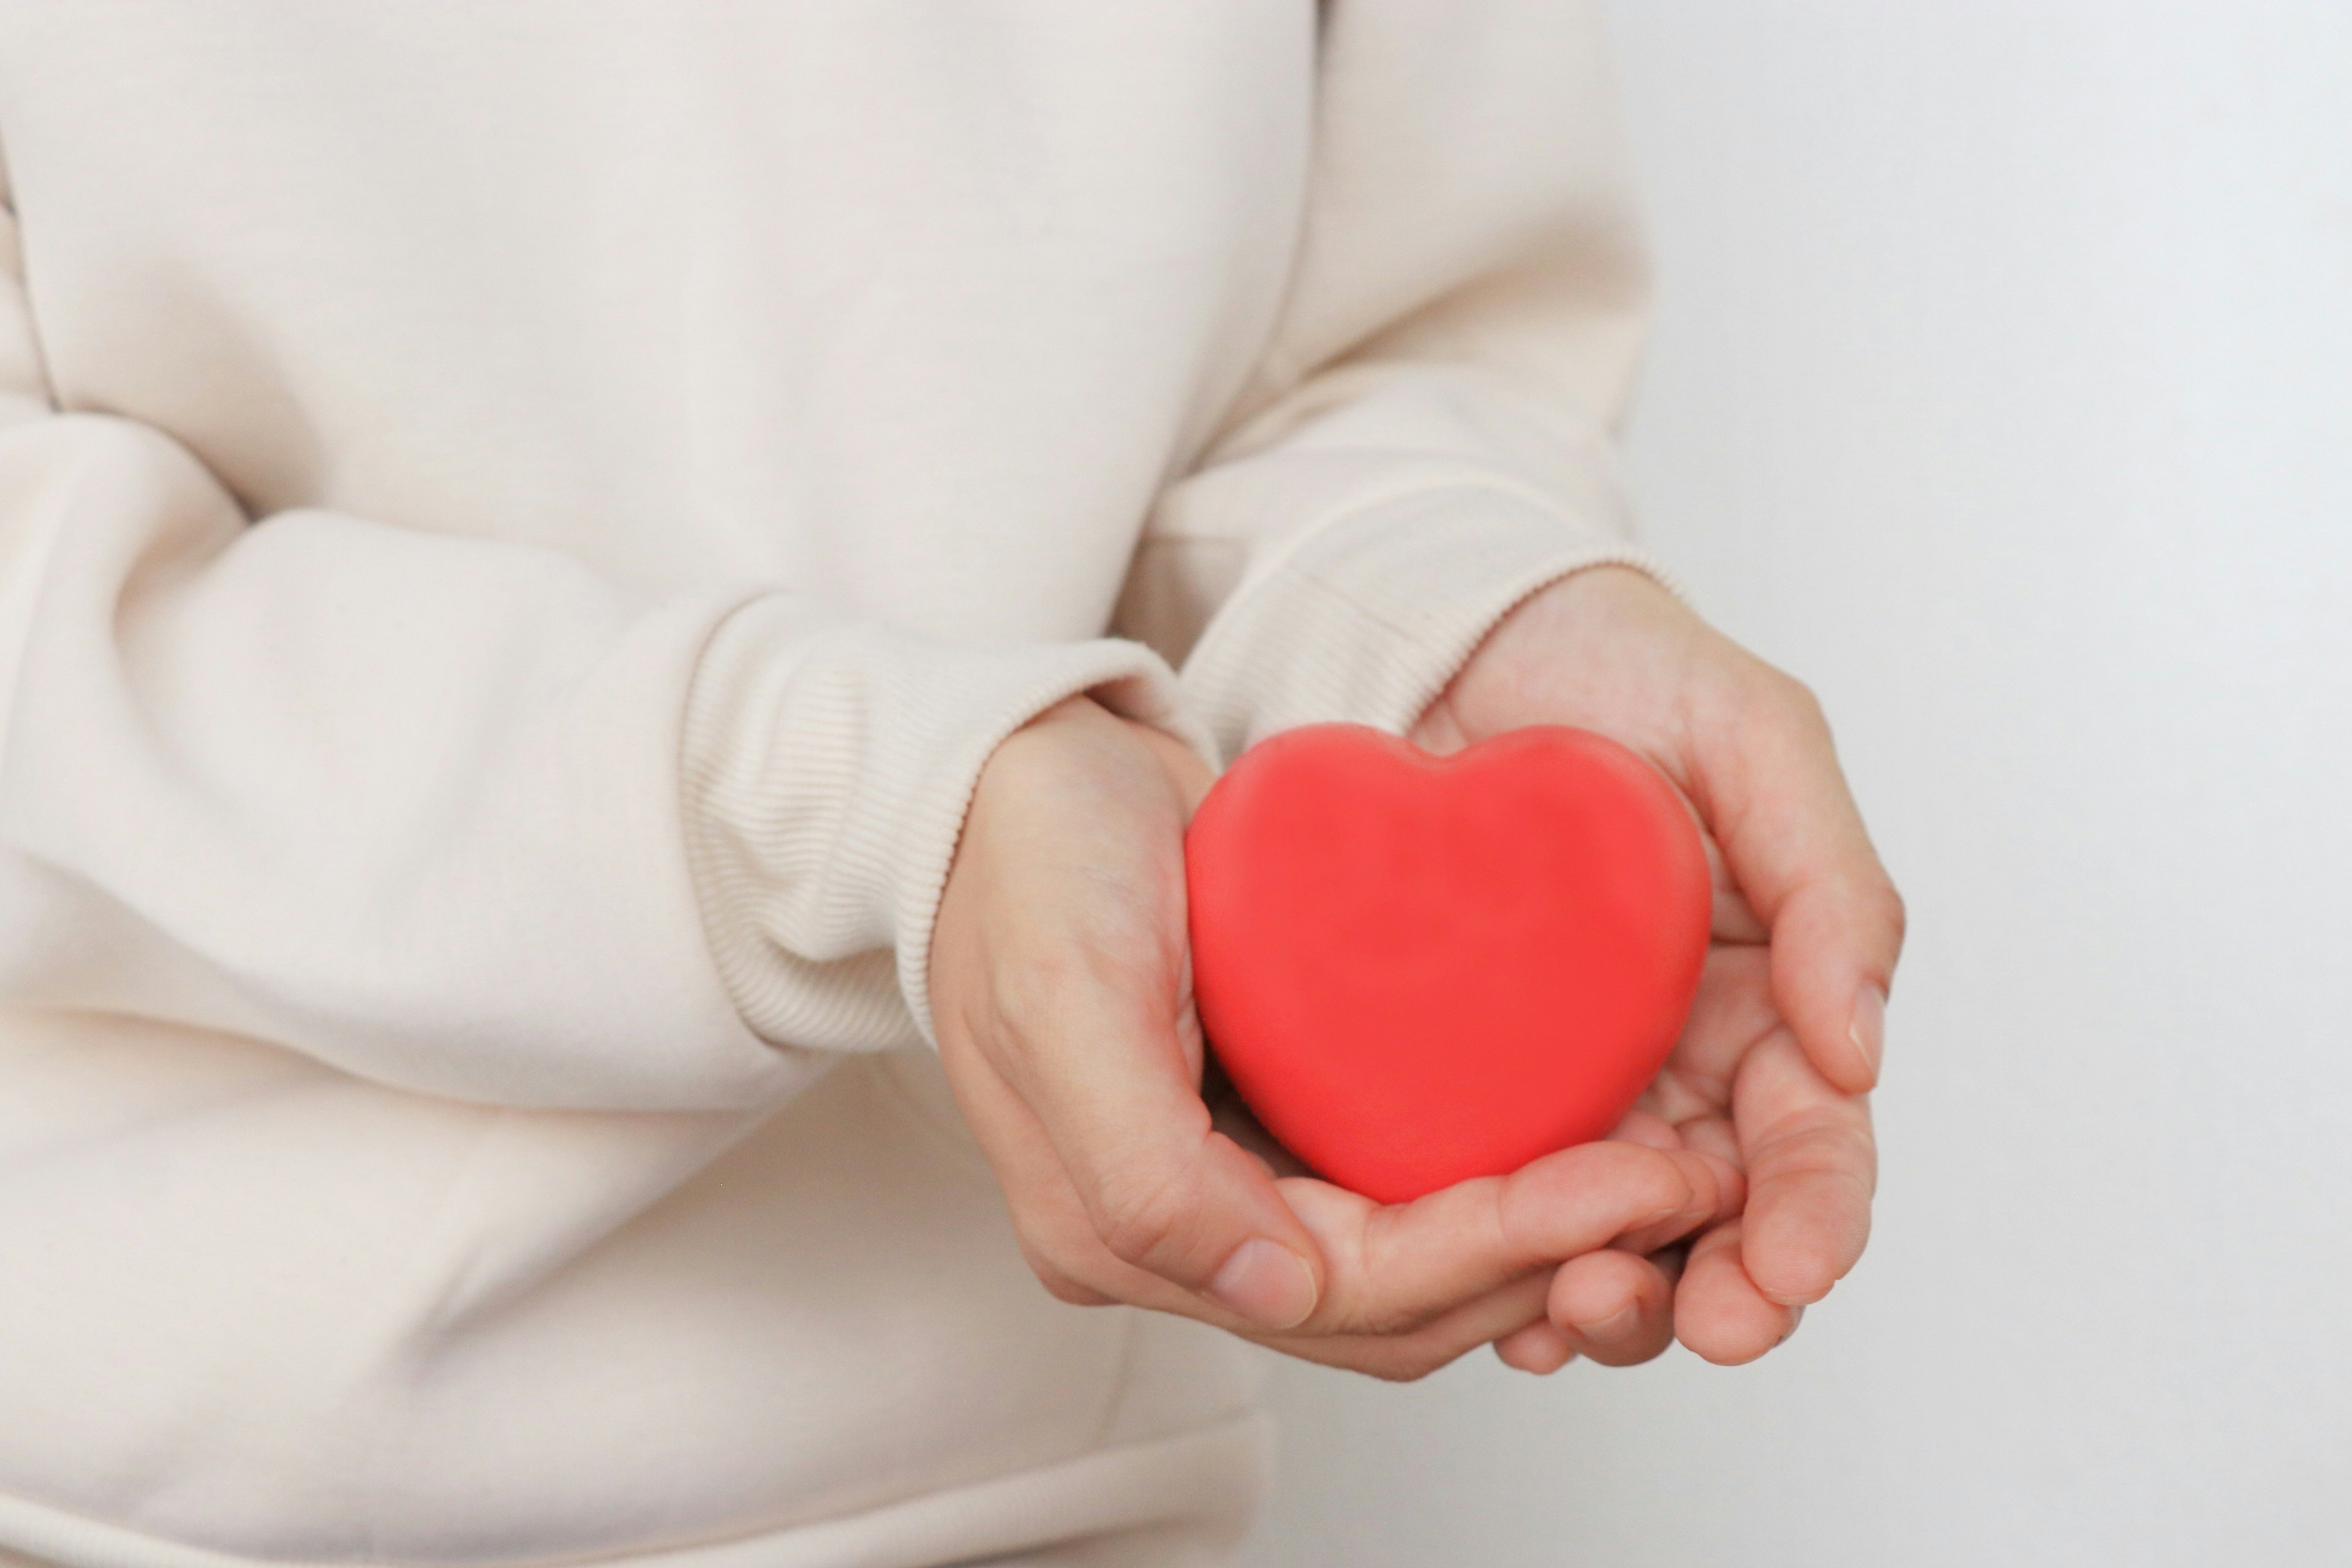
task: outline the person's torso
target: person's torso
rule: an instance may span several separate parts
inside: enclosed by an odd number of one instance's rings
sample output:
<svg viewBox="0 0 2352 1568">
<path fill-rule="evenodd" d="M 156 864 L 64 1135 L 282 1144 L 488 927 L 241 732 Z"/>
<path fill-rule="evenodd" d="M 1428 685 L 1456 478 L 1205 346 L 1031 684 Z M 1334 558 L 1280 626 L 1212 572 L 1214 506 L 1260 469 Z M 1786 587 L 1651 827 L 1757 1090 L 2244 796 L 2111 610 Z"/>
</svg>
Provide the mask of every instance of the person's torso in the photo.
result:
<svg viewBox="0 0 2352 1568">
<path fill-rule="evenodd" d="M 1153 495 L 1213 428 L 1253 371 L 1281 303 L 1307 168 L 1315 38 L 1308 0 L 1083 5 L 244 5 L 58 1 L 0 5 L 0 130 L 43 355 L 60 405 L 139 418 L 185 443 L 257 516 L 316 504 L 423 530 L 558 546 L 650 595 L 735 583 L 788 587 L 946 638 L 1066 638 L 1100 632 Z M 0 1541 L 37 1552 L 59 1518 L 248 1557 L 466 1563 L 614 1554 L 769 1533 L 1134 1445 L 1192 1432 L 1246 1433 L 1255 1375 L 1225 1341 L 1172 1321 L 1059 1307 L 1026 1274 L 993 1188 L 927 1059 L 859 1060 L 772 1117 L 510 1112 L 409 1095 L 341 1076 L 282 1047 L 115 1016 L 0 1017 Z"/>
</svg>

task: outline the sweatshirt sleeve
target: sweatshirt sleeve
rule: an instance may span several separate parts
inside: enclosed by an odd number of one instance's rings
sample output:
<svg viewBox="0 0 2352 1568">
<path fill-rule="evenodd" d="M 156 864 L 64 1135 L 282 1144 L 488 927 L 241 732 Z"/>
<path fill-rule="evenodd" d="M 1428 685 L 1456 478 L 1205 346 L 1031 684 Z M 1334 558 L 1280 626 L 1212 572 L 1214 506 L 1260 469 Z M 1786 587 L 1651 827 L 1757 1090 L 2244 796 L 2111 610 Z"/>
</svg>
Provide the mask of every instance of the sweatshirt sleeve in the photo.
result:
<svg viewBox="0 0 2352 1568">
<path fill-rule="evenodd" d="M 760 1104 L 792 1093 L 836 1052 L 918 1042 L 929 923 L 971 785 L 996 740 L 1060 698 L 1089 689 L 1132 716 L 1181 729 L 1172 673 L 1132 642 L 943 647 L 753 584 L 730 594 L 668 599 L 636 595 L 557 550 L 434 534 L 320 509 L 252 517 L 184 446 L 160 429 L 112 415 L 59 411 L 41 368 L 9 212 L 0 199 L 0 1006 L 115 1011 L 262 1037 L 385 1083 L 468 1100 L 537 1106 L 668 1109 Z"/>
<path fill-rule="evenodd" d="M 1265 356 L 1234 419 L 1157 508 L 1122 597 L 1119 625 L 1181 663 L 1186 694 L 1227 757 L 1270 732 L 1306 722 L 1340 719 L 1405 731 L 1498 619 L 1537 589 L 1584 566 L 1617 562 L 1668 579 L 1633 543 L 1613 445 L 1643 330 L 1646 276 L 1596 6 L 1549 0 L 1467 0 L 1456 5 L 1342 0 L 1326 9 L 1314 160 L 1291 291 Z"/>
</svg>

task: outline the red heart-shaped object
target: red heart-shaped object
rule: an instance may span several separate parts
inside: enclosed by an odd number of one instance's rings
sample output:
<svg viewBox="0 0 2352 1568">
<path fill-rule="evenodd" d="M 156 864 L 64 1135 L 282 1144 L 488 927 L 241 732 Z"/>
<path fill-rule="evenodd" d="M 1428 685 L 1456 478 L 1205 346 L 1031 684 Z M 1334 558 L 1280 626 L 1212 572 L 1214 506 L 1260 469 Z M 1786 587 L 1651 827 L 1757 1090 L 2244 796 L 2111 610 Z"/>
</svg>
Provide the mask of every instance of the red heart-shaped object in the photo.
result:
<svg viewBox="0 0 2352 1568">
<path fill-rule="evenodd" d="M 1705 850 L 1688 808 L 1656 769 L 1613 741 L 1566 726 L 1517 729 L 1443 759 L 1369 727 L 1324 723 L 1279 733 L 1245 752 L 1200 805 L 1186 841 L 1195 993 L 1206 1034 L 1244 1099 L 1275 1136 L 1328 1179 L 1381 1202 L 1402 1202 L 1472 1176 L 1506 1173 L 1547 1152 L 1606 1134 L 1658 1072 L 1687 1017 L 1709 941 L 1711 885 Z"/>
</svg>

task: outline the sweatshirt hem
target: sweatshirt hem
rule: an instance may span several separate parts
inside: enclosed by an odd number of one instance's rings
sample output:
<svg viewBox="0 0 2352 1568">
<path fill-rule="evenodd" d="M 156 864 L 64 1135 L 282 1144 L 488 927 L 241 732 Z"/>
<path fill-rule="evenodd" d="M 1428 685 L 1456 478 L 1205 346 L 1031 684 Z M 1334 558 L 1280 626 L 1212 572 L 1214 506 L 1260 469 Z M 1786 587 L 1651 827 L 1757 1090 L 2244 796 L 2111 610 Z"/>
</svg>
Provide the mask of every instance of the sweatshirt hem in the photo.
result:
<svg viewBox="0 0 2352 1568">
<path fill-rule="evenodd" d="M 1071 1459 L 921 1494 L 866 1510 L 740 1534 L 634 1549 L 496 1557 L 266 1556 L 201 1546 L 111 1523 L 0 1491 L 0 1563 L 10 1551 L 60 1568 L 583 1568 L 608 1564 L 637 1568 L 915 1568 L 1039 1547 L 1163 1522 L 1228 1521 L 1237 1542 L 1265 1490 L 1272 1449 L 1272 1418 L 1255 1409 L 1227 1422 L 1087 1453 Z"/>
<path fill-rule="evenodd" d="M 1526 599 L 1563 577 L 1600 565 L 1622 565 L 1643 573 L 1679 598 L 1683 590 L 1659 563 L 1627 538 L 1605 494 L 1591 499 L 1582 513 L 1536 501 L 1517 485 L 1460 484 L 1395 493 L 1297 542 L 1240 589 L 1194 647 L 1180 678 L 1228 757 L 1277 731 L 1309 722 L 1341 719 L 1403 734 L 1502 619 Z"/>
</svg>

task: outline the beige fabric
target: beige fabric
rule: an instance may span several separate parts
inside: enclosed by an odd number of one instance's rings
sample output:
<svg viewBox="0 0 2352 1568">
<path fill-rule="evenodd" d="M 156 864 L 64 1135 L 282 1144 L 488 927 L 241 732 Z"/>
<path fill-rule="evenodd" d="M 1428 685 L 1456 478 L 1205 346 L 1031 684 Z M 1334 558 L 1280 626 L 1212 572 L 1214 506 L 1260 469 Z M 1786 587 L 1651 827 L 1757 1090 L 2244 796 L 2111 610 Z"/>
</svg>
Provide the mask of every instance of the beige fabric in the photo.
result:
<svg viewBox="0 0 2352 1568">
<path fill-rule="evenodd" d="M 1217 752 L 1312 718 L 1402 726 L 1517 598 L 1566 571 L 1630 555 L 1609 445 L 1638 333 L 1643 283 L 1592 12 L 1554 0 L 742 6 L 0 0 L 0 1542 L 86 1568 L 614 1561 L 696 1568 L 929 1564 L 1160 1531 L 1162 1548 L 1230 1539 L 1264 1481 L 1256 1363 L 1229 1340 L 1169 1319 L 1062 1307 L 1034 1284 L 926 1046 L 929 926 L 975 774 L 998 737 L 1079 689 Z"/>
</svg>

